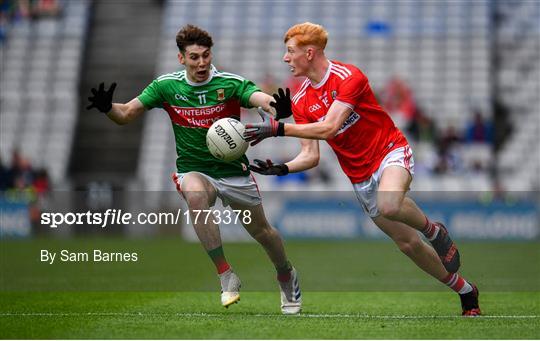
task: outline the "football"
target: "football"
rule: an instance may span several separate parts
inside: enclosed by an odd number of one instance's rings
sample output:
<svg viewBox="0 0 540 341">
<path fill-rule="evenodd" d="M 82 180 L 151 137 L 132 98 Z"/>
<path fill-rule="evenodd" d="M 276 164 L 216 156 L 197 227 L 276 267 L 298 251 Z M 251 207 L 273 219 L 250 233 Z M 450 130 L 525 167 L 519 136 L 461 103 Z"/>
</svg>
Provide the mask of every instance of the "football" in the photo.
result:
<svg viewBox="0 0 540 341">
<path fill-rule="evenodd" d="M 209 129 L 206 136 L 206 143 L 209 150 L 214 157 L 228 162 L 233 161 L 241 157 L 246 151 L 249 144 L 244 139 L 243 135 L 245 128 L 241 122 L 233 118 L 223 118 L 213 123 Z"/>
</svg>

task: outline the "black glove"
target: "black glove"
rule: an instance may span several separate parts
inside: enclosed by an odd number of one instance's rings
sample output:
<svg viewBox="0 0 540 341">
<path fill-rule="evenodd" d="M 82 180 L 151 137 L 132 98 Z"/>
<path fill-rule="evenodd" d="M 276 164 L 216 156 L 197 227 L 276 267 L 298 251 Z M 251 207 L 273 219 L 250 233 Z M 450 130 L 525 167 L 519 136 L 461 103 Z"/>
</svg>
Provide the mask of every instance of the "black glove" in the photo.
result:
<svg viewBox="0 0 540 341">
<path fill-rule="evenodd" d="M 104 87 L 104 83 L 101 83 L 98 89 L 92 88 L 91 91 L 94 96 L 88 97 L 90 104 L 85 108 L 88 110 L 95 108 L 104 113 L 110 112 L 112 105 L 112 100 L 113 94 L 117 84 L 116 83 L 112 83 L 109 90 L 105 91 Z"/>
<path fill-rule="evenodd" d="M 263 121 L 260 123 L 250 123 L 246 124 L 243 136 L 246 141 L 252 143 L 249 145 L 253 146 L 257 144 L 263 140 L 270 137 L 284 136 L 284 122 L 279 122 L 269 113 L 265 111 L 259 106 L 258 112 L 261 117 Z"/>
<path fill-rule="evenodd" d="M 289 117 L 293 114 L 292 109 L 290 93 L 290 89 L 286 87 L 286 92 L 281 88 L 278 89 L 278 94 L 272 94 L 276 102 L 270 102 L 270 106 L 274 107 L 276 111 L 275 119 L 278 120 Z"/>
<path fill-rule="evenodd" d="M 289 174 L 289 167 L 285 164 L 280 164 L 274 165 L 271 160 L 267 159 L 266 162 L 258 159 L 254 159 L 256 165 L 249 165 L 249 169 L 257 173 L 264 175 L 274 175 L 283 176 Z"/>
</svg>

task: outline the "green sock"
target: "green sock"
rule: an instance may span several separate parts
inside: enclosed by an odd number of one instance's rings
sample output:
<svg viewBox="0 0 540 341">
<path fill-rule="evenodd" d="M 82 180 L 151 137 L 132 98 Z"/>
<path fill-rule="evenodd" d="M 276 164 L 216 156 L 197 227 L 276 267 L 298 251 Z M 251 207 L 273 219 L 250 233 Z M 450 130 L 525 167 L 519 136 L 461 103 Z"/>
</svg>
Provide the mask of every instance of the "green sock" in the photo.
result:
<svg viewBox="0 0 540 341">
<path fill-rule="evenodd" d="M 218 274 L 223 274 L 221 273 L 225 272 L 230 269 L 230 266 L 227 261 L 224 255 L 223 247 L 221 246 L 207 252 L 216 267 Z"/>
</svg>

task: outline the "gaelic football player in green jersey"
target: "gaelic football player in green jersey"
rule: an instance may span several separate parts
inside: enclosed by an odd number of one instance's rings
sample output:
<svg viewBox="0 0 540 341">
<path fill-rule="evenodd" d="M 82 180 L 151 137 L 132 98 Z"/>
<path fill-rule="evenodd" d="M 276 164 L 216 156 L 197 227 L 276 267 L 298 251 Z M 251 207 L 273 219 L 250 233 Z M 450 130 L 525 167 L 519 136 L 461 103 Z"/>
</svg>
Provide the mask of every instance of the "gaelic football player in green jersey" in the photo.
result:
<svg viewBox="0 0 540 341">
<path fill-rule="evenodd" d="M 118 124 L 126 124 L 137 118 L 145 111 L 156 107 L 164 109 L 170 117 L 176 142 L 177 160 L 177 172 L 172 175 L 176 188 L 187 203 L 196 234 L 215 265 L 221 282 L 221 303 L 226 307 L 239 301 L 240 280 L 228 263 L 224 254 L 218 225 L 211 219 L 196 219 L 194 212 L 211 208 L 219 196 L 225 206 L 229 205 L 235 210 L 239 210 L 250 219 L 239 219 L 252 237 L 262 245 L 276 268 L 278 281 L 281 292 L 281 309 L 284 314 L 298 314 L 301 309 L 301 295 L 296 271 L 288 261 L 280 235 L 266 220 L 257 186 L 248 168 L 249 163 L 245 155 L 234 162 L 224 162 L 211 155 L 205 143 L 206 132 L 213 122 L 224 117 L 240 117 L 240 108 L 261 107 L 267 111 L 276 106 L 272 97 L 264 93 L 252 82 L 232 73 L 218 71 L 212 64 L 212 38 L 207 32 L 193 25 L 187 25 L 177 33 L 176 42 L 179 49 L 178 60 L 186 70 L 163 75 L 154 80 L 140 95 L 127 103 L 111 103 L 116 83 L 106 91 L 102 82 L 98 89 L 92 89 L 89 108 L 95 107 Z"/>
</svg>

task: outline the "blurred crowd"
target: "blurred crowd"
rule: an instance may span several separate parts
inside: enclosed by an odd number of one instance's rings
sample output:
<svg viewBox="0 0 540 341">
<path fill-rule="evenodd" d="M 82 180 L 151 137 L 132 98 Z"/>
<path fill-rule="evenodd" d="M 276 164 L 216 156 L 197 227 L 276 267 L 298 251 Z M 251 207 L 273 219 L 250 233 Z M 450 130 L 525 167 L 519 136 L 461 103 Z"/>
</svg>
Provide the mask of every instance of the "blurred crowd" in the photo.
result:
<svg viewBox="0 0 540 341">
<path fill-rule="evenodd" d="M 55 17 L 61 14 L 62 5 L 60 0 L 0 0 L 0 45 L 6 40 L 7 32 L 11 24 L 23 21 L 33 20 L 46 17 Z"/>
<path fill-rule="evenodd" d="M 385 86 L 383 90 L 378 92 L 380 103 L 390 115 L 396 124 L 405 134 L 413 146 L 420 143 L 432 145 L 437 159 L 428 166 L 429 171 L 435 174 L 469 171 L 478 172 L 487 171 L 486 165 L 479 161 L 471 164 L 468 169 L 464 168 L 461 155 L 462 147 L 471 144 L 484 145 L 491 151 L 494 142 L 493 125 L 491 120 L 478 109 L 474 109 L 468 114 L 469 118 L 465 125 L 461 127 L 450 125 L 443 129 L 439 128 L 435 117 L 427 115 L 415 99 L 413 91 L 406 82 L 395 76 Z"/>
<path fill-rule="evenodd" d="M 27 158 L 23 157 L 18 151 L 13 151 L 11 163 L 8 167 L 0 158 L 0 193 L 3 193 L 7 196 L 17 195 L 18 198 L 24 201 L 31 202 L 35 201 L 41 197 L 45 196 L 50 190 L 50 182 L 48 174 L 46 170 L 41 168 L 35 169 Z"/>
</svg>

